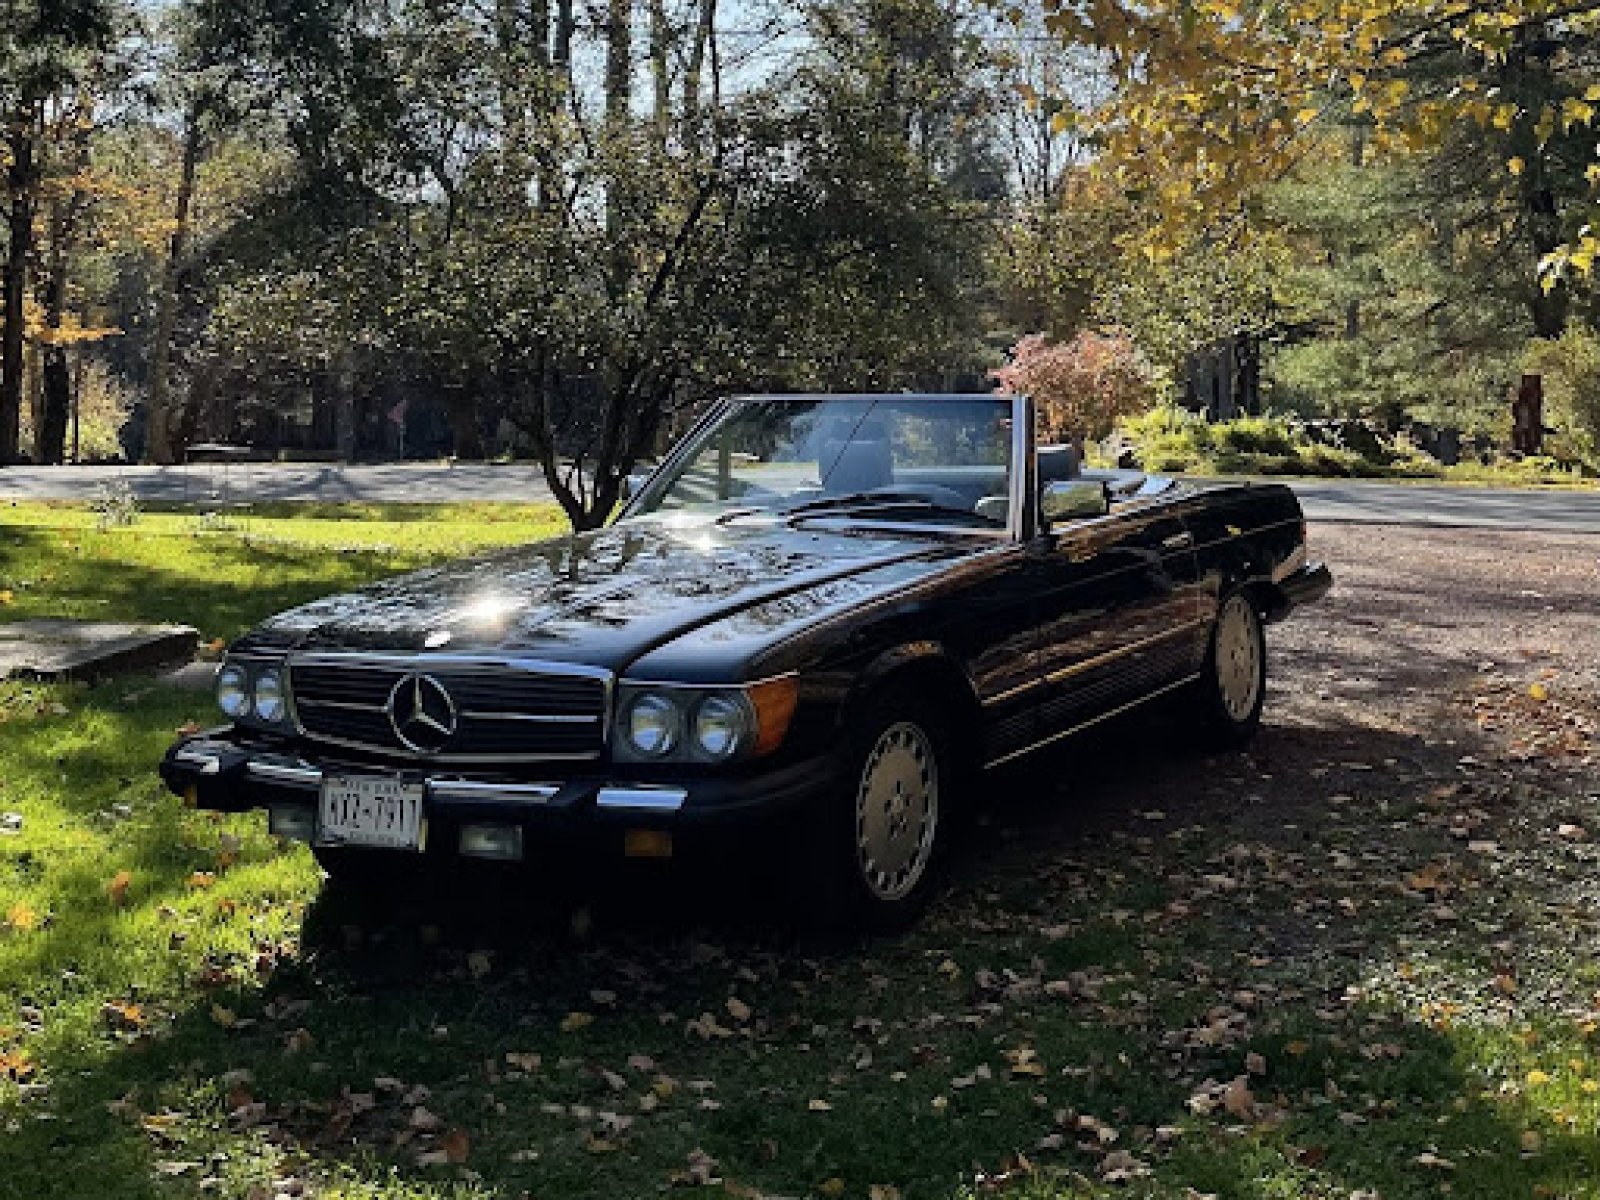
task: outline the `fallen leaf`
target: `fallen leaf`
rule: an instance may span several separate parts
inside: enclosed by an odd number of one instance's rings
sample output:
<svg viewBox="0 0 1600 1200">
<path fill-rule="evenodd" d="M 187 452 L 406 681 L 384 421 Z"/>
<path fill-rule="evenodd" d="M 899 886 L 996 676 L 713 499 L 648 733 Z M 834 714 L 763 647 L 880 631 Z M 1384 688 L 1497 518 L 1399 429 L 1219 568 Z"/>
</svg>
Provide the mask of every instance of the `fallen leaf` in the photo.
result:
<svg viewBox="0 0 1600 1200">
<path fill-rule="evenodd" d="M 39 921 L 37 912 L 25 904 L 19 902 L 11 906 L 6 915 L 6 923 L 9 928 L 19 932 L 27 932 L 37 928 Z"/>
<path fill-rule="evenodd" d="M 832 1111 L 833 1106 L 827 1101 L 820 1099 L 811 1099 L 808 1103 L 808 1110 L 812 1112 L 822 1113 Z"/>
<path fill-rule="evenodd" d="M 730 996 L 726 1003 L 726 1010 L 733 1019 L 740 1022 L 746 1022 L 752 1017 L 752 1008 L 735 996 Z"/>
<path fill-rule="evenodd" d="M 444 1122 L 438 1116 L 419 1104 L 413 1110 L 407 1122 L 410 1128 L 419 1132 L 433 1132 L 444 1128 Z"/>
<path fill-rule="evenodd" d="M 450 1129 L 440 1140 L 439 1147 L 444 1153 L 448 1162 L 452 1164 L 464 1163 L 468 1157 L 470 1149 L 470 1139 L 468 1134 L 460 1129 Z"/>
<path fill-rule="evenodd" d="M 112 903 L 119 907 L 125 904 L 128 892 L 132 879 L 131 875 L 126 869 L 117 872 L 105 886 L 105 890 Z"/>
<path fill-rule="evenodd" d="M 580 1031 L 591 1025 L 594 1019 L 592 1015 L 586 1012 L 578 1011 L 572 1011 L 567 1014 L 560 1023 L 560 1031 L 569 1033 Z"/>
<path fill-rule="evenodd" d="M 1243 1118 L 1253 1116 L 1255 1101 L 1246 1076 L 1238 1076 L 1228 1085 L 1223 1094 L 1222 1101 L 1223 1107 L 1229 1114 Z"/>
</svg>

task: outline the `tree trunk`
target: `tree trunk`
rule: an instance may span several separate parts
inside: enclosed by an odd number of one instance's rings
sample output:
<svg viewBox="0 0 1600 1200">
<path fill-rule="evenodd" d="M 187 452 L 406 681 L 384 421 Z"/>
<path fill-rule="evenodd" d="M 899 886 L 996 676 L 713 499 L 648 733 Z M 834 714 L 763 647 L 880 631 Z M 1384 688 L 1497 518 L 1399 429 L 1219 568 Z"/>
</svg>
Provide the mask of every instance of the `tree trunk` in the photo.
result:
<svg viewBox="0 0 1600 1200">
<path fill-rule="evenodd" d="M 672 37 L 665 0 L 648 0 L 650 35 L 649 53 L 653 92 L 652 122 L 658 150 L 665 153 L 670 127 L 671 105 L 669 61 Z"/>
<path fill-rule="evenodd" d="M 695 148 L 700 144 L 700 123 L 702 80 L 713 31 L 716 11 L 716 0 L 700 0 L 699 20 L 694 33 L 684 77 L 683 93 L 683 114 L 684 136 L 686 143 Z"/>
<path fill-rule="evenodd" d="M 151 356 L 147 430 L 145 452 L 146 459 L 158 463 L 170 463 L 176 460 L 175 436 L 177 424 L 170 397 L 170 361 L 179 294 L 191 231 L 191 215 L 197 172 L 201 156 L 201 139 L 197 114 L 191 111 L 185 121 L 179 182 L 174 209 L 174 227 L 160 283 Z"/>
<path fill-rule="evenodd" d="M 0 465 L 17 461 L 19 453 L 21 408 L 24 392 L 25 301 L 30 260 L 34 249 L 34 194 L 37 181 L 33 116 L 23 113 L 6 137 L 11 160 L 7 175 L 8 211 L 8 247 L 3 286 L 4 331 L 0 341 Z"/>
<path fill-rule="evenodd" d="M 34 426 L 36 462 L 55 465 L 64 462 L 72 389 L 67 347 L 61 344 L 59 335 L 66 322 L 70 268 L 75 251 L 80 221 L 88 203 L 88 195 L 79 187 L 52 205 L 49 226 L 49 268 L 44 299 L 44 322 L 48 334 L 43 340 L 43 381 L 41 410 Z M 93 108 L 87 108 L 74 139 L 74 172 L 80 176 L 89 168 L 89 136 Z"/>
</svg>

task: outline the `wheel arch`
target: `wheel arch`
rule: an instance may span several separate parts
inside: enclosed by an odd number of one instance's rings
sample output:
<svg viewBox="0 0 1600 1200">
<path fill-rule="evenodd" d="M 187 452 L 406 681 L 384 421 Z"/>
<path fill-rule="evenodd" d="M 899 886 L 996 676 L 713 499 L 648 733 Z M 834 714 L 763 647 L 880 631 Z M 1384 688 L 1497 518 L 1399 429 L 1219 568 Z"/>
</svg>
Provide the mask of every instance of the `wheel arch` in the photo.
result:
<svg viewBox="0 0 1600 1200">
<path fill-rule="evenodd" d="M 878 655 L 856 677 L 845 699 L 840 716 L 841 726 L 847 726 L 851 718 L 869 698 L 881 694 L 885 688 L 902 686 L 916 691 L 919 696 L 937 700 L 958 727 L 966 720 L 979 718 L 982 711 L 973 682 L 965 669 L 946 647 L 936 641 L 912 641 L 895 646 Z"/>
</svg>

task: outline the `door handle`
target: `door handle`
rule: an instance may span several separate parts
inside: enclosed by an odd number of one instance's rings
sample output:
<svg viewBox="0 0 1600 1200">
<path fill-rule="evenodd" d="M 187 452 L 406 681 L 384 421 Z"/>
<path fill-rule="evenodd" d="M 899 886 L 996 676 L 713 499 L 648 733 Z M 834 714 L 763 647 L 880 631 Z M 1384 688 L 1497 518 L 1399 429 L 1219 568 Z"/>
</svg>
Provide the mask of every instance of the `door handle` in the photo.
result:
<svg viewBox="0 0 1600 1200">
<path fill-rule="evenodd" d="M 1165 550 L 1178 550 L 1192 547 L 1194 540 L 1192 533 L 1186 531 L 1178 534 L 1171 535 L 1163 539 L 1162 545 Z"/>
</svg>

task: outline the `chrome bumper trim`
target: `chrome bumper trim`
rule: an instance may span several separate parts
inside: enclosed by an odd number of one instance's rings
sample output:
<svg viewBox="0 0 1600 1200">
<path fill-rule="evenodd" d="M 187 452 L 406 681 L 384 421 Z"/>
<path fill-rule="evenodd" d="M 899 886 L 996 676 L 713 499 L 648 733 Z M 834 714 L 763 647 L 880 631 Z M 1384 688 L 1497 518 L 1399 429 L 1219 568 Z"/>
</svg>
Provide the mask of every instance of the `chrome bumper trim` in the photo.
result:
<svg viewBox="0 0 1600 1200">
<path fill-rule="evenodd" d="M 446 803 L 502 803 L 529 806 L 550 804 L 565 785 L 553 782 L 518 783 L 430 777 L 424 781 L 428 798 Z M 675 813 L 683 807 L 689 797 L 686 788 L 642 785 L 605 785 L 598 789 L 595 802 L 597 809 L 626 812 Z M 321 768 L 300 760 L 262 757 L 248 760 L 244 769 L 250 778 L 266 783 L 312 792 L 319 791 L 326 774 Z M 220 759 L 197 748 L 179 752 L 178 760 L 199 767 L 204 775 L 220 772 Z"/>
<path fill-rule="evenodd" d="M 609 786 L 600 788 L 595 804 L 600 809 L 614 811 L 633 811 L 657 813 L 674 813 L 680 810 L 687 801 L 687 790 L 675 787 Z"/>
<path fill-rule="evenodd" d="M 548 803 L 560 791 L 561 785 L 537 783 L 533 784 L 495 783 L 466 780 L 429 780 L 427 784 L 428 794 L 433 798 L 472 801 L 505 801 L 536 804 Z"/>
<path fill-rule="evenodd" d="M 174 761 L 187 765 L 197 767 L 202 775 L 216 775 L 220 773 L 222 762 L 220 755 L 206 748 L 217 743 L 195 743 L 184 747 L 174 755 Z"/>
<path fill-rule="evenodd" d="M 310 789 L 320 788 L 324 773 L 318 768 L 309 765 L 267 760 L 253 759 L 246 764 L 247 775 L 269 782 Z"/>
</svg>

